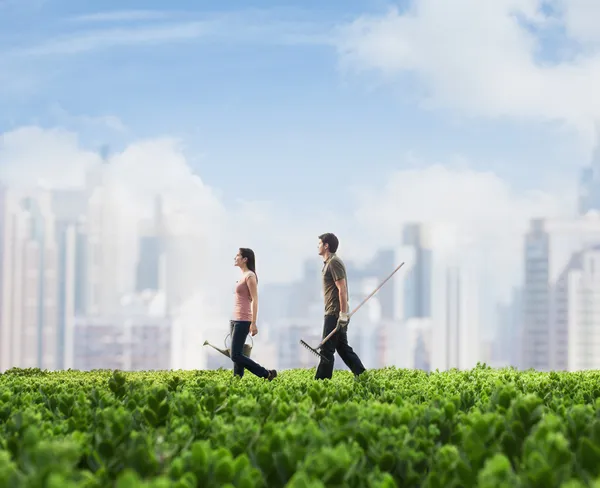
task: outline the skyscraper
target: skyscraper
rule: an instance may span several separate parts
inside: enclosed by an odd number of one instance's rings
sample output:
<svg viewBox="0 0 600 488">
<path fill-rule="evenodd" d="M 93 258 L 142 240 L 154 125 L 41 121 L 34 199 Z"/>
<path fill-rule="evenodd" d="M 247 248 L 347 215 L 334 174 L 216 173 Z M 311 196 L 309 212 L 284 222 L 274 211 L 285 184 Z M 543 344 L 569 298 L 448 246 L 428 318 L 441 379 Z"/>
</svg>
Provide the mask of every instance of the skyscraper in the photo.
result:
<svg viewBox="0 0 600 488">
<path fill-rule="evenodd" d="M 165 259 L 165 240 L 166 238 L 163 220 L 164 220 L 162 198 L 157 195 L 155 202 L 154 216 L 152 221 L 146 228 L 142 230 L 139 240 L 139 249 L 137 266 L 136 271 L 136 291 L 152 290 L 156 291 L 162 289 L 165 285 L 162 267 Z"/>
<path fill-rule="evenodd" d="M 563 317 L 559 297 L 562 292 L 558 282 L 575 253 L 600 243 L 600 216 L 595 211 L 574 220 L 555 220 L 533 219 L 525 239 L 525 280 L 523 292 L 523 306 L 522 357 L 521 367 L 525 369 L 532 368 L 539 370 L 566 369 L 568 364 L 568 350 L 569 332 L 567 323 Z"/>
<path fill-rule="evenodd" d="M 26 236 L 27 215 L 19 206 L 18 198 L 5 187 L 0 185 L 0 370 L 4 371 L 12 367 L 21 366 L 21 359 L 22 355 L 21 342 L 24 325 L 24 304 L 23 293 L 25 291 L 23 282 L 24 276 L 23 254 L 25 249 Z"/>
<path fill-rule="evenodd" d="M 137 237 L 136 217 L 130 213 L 122 198 L 123 194 L 110 180 L 110 164 L 105 160 L 100 166 L 92 168 L 88 173 L 88 181 L 85 223 L 86 293 L 85 301 L 87 315 L 112 315 L 119 312 L 121 297 L 135 290 L 135 277 Z"/>
<path fill-rule="evenodd" d="M 427 225 L 418 223 L 404 225 L 402 245 L 397 255 L 406 263 L 400 272 L 396 274 L 391 283 L 394 287 L 395 303 L 394 317 L 400 320 L 431 318 L 432 281 L 432 273 L 433 253 L 431 243 L 430 229 Z"/>
<path fill-rule="evenodd" d="M 32 278 L 31 287 L 27 292 L 35 293 L 35 318 L 37 342 L 36 360 L 38 368 L 57 369 L 58 329 L 57 325 L 58 317 L 58 255 L 55 222 L 51 204 L 51 194 L 47 191 L 41 190 L 23 198 L 23 205 L 30 215 L 28 234 L 29 238 L 25 258 L 26 270 L 26 276 Z M 24 344 L 30 347 L 33 343 L 33 328 L 29 329 L 29 322 L 26 330 L 27 340 Z M 26 303 L 28 311 L 33 312 L 28 305 L 34 301 Z M 33 321 L 33 315 L 27 317 Z M 33 354 L 33 349 L 28 351 Z"/>
<path fill-rule="evenodd" d="M 394 364 L 406 367 L 424 367 L 443 370 L 452 368 L 467 369 L 475 366 L 480 356 L 479 331 L 479 297 L 476 274 L 462 263 L 455 245 L 451 245 L 445 228 L 417 223 L 405 226 L 403 234 L 403 245 L 398 252 L 398 261 L 404 261 L 405 265 L 394 279 L 396 299 L 396 317 L 403 322 L 398 329 L 396 342 L 403 343 L 396 346 L 390 343 L 390 356 Z M 434 231 L 436 236 L 442 236 L 442 240 L 434 242 L 432 238 Z"/>
<path fill-rule="evenodd" d="M 577 371 L 591 369 L 600 369 L 600 302 L 597 298 L 600 294 L 600 245 L 594 245 L 573 254 L 569 262 L 558 279 L 555 296 L 556 304 L 556 329 L 566 336 L 566 341 L 557 345 L 557 358 L 555 366 L 560 369 L 571 371 Z"/>
<path fill-rule="evenodd" d="M 84 217 L 86 213 L 87 199 L 84 191 L 74 190 L 59 190 L 52 193 L 52 203 L 56 221 L 56 234 L 58 258 L 57 273 L 58 300 L 57 309 L 57 367 L 61 369 L 73 368 L 73 344 L 74 322 L 76 315 L 85 313 L 86 268 L 85 253 L 85 240 Z"/>
<path fill-rule="evenodd" d="M 2 187 L 0 191 L 0 264 L 1 273 L 0 290 L 0 367 L 4 370 L 11 367 L 38 367 L 46 369 L 57 369 L 57 253 L 53 215 L 48 191 L 40 190 L 19 194 Z"/>
<path fill-rule="evenodd" d="M 445 267 L 445 281 L 443 303 L 435 303 L 436 307 L 434 321 L 436 331 L 434 337 L 434 366 L 440 369 L 469 369 L 475 367 L 480 356 L 478 304 L 479 300 L 475 277 L 471 275 L 463 268 L 455 265 Z"/>
<path fill-rule="evenodd" d="M 590 165 L 582 169 L 580 176 L 579 187 L 579 214 L 583 215 L 592 210 L 600 211 L 600 123 L 596 127 L 597 142 L 592 154 Z"/>
</svg>

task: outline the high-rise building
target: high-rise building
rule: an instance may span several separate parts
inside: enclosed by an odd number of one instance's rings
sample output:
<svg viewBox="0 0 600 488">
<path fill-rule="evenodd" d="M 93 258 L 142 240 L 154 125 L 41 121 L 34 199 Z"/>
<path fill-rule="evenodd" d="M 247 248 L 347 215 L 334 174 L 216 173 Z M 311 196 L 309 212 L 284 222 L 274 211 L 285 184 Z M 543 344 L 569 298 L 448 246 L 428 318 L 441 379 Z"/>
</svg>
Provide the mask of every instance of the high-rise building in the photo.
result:
<svg viewBox="0 0 600 488">
<path fill-rule="evenodd" d="M 87 210 L 87 198 L 85 192 L 80 190 L 57 190 L 52 193 L 52 204 L 56 222 L 56 235 L 58 254 L 58 279 L 57 334 L 58 338 L 57 353 L 57 369 L 67 369 L 73 367 L 73 340 L 75 315 L 85 314 L 86 269 L 85 250 L 86 241 L 85 228 L 85 217 Z"/>
<path fill-rule="evenodd" d="M 26 277 L 24 271 L 24 254 L 26 247 L 28 220 L 27 213 L 22 209 L 18 198 L 5 187 L 0 186 L 0 370 L 4 371 L 13 367 L 22 366 L 22 341 L 25 317 L 24 316 L 24 292 L 28 293 L 24 281 Z"/>
<path fill-rule="evenodd" d="M 600 243 L 600 216 L 593 211 L 574 220 L 555 220 L 533 219 L 525 239 L 525 280 L 523 292 L 522 369 L 532 368 L 544 371 L 557 369 L 562 370 L 568 368 L 568 323 L 565 319 L 558 297 L 563 292 L 557 292 L 557 283 L 575 253 Z"/>
<path fill-rule="evenodd" d="M 523 312 L 522 293 L 521 288 L 514 288 L 511 294 L 508 302 L 498 304 L 496 308 L 496 331 L 491 353 L 493 364 L 500 366 L 512 366 L 518 368 L 521 366 L 521 353 Z"/>
<path fill-rule="evenodd" d="M 441 300 L 434 303 L 434 326 L 435 334 L 433 339 L 434 367 L 443 370 L 454 368 L 461 369 L 469 369 L 475 367 L 480 357 L 480 341 L 478 313 L 478 289 L 475 277 L 462 268 L 455 265 L 445 267 L 445 282 L 443 288 L 444 292 Z"/>
<path fill-rule="evenodd" d="M 58 261 L 54 217 L 49 193 L 40 189 L 30 192 L 16 193 L 4 188 L 0 192 L 0 231 L 2 235 L 0 258 L 2 279 L 0 285 L 0 326 L 2 343 L 0 357 L 1 368 L 20 367 L 39 367 L 45 369 L 56 369 L 58 341 L 57 327 L 58 309 L 57 269 Z"/>
<path fill-rule="evenodd" d="M 25 304 L 28 312 L 27 336 L 37 336 L 36 362 L 38 367 L 45 369 L 57 369 L 58 329 L 58 255 L 55 220 L 52 208 L 50 191 L 40 190 L 24 198 L 23 205 L 30 215 L 29 239 L 25 256 L 25 272 L 27 278 L 32 277 L 32 289 L 27 292 L 35 295 L 35 300 Z M 28 337 L 27 346 L 33 345 L 32 337 Z M 36 326 L 36 332 L 28 327 L 35 322 Z M 33 355 L 33 349 L 28 352 Z"/>
<path fill-rule="evenodd" d="M 86 315 L 106 316 L 117 314 L 120 309 L 120 302 L 123 296 L 135 290 L 135 273 L 137 249 L 137 237 L 136 216 L 124 204 L 123 195 L 117 186 L 110 182 L 110 164 L 104 162 L 100 166 L 92 168 L 88 174 L 87 202 L 85 223 L 86 291 Z"/>
<path fill-rule="evenodd" d="M 566 331 L 566 344 L 561 344 L 557 351 L 557 367 L 570 371 L 577 371 L 591 369 L 600 369 L 600 299 L 600 245 L 595 245 L 574 254 L 557 281 L 555 297 L 556 303 L 555 311 L 556 329 L 562 332 Z"/>
<path fill-rule="evenodd" d="M 403 271 L 402 304 L 401 318 L 405 320 L 413 318 L 424 318 L 431 317 L 432 283 L 432 277 L 433 255 L 430 228 L 424 224 L 414 223 L 405 226 L 403 233 L 403 254 L 410 252 L 406 259 L 410 261 Z"/>
<path fill-rule="evenodd" d="M 78 286 L 84 284 L 77 279 L 77 266 L 83 264 L 77 260 L 77 247 L 82 241 L 78 239 L 80 230 L 76 224 L 63 222 L 58 222 L 57 227 L 58 265 L 58 295 L 57 324 L 57 369 L 67 369 L 73 367 L 73 345 L 74 322 L 77 311 L 77 296 L 76 291 Z"/>
<path fill-rule="evenodd" d="M 600 125 L 596 126 L 597 143 L 592 154 L 591 163 L 588 167 L 583 168 L 580 175 L 579 190 L 579 214 L 583 215 L 592 210 L 600 211 Z"/>
<path fill-rule="evenodd" d="M 167 235 L 165 234 L 165 230 L 162 197 L 158 196 L 155 198 L 154 215 L 152 221 L 144 225 L 140 233 L 139 244 L 137 268 L 136 269 L 136 291 L 139 292 L 146 290 L 151 290 L 155 291 L 162 290 L 166 287 L 166 278 L 165 274 L 166 258 L 165 252 Z"/>
<path fill-rule="evenodd" d="M 349 341 L 352 347 L 367 368 L 374 368 L 383 366 L 382 361 L 386 358 L 387 344 L 381 340 L 389 333 L 393 333 L 390 337 L 394 337 L 393 328 L 388 329 L 390 321 L 383 318 L 382 298 L 379 294 L 385 287 L 371 297 L 352 318 L 347 331 Z M 351 311 L 382 282 L 377 278 L 372 276 L 359 279 L 354 279 L 349 296 L 349 303 Z M 391 279 L 385 286 L 391 284 Z"/>
<path fill-rule="evenodd" d="M 390 274 L 398 265 L 396 252 L 392 249 L 383 249 L 378 251 L 370 262 L 361 267 L 357 266 L 352 261 L 348 261 L 346 265 L 349 283 L 352 289 L 356 288 L 356 284 L 360 283 L 368 279 L 374 278 L 376 282 L 373 288 L 387 278 Z M 395 281 L 389 280 L 386 285 L 377 292 L 377 299 L 380 307 L 381 317 L 382 320 L 394 320 L 394 305 L 396 290 Z"/>
<path fill-rule="evenodd" d="M 403 322 L 403 326 L 398 328 L 398 332 L 406 342 L 404 346 L 390 346 L 389 355 L 397 366 L 407 363 L 405 357 L 411 357 L 409 368 L 414 366 L 416 360 L 424 367 L 443 370 L 452 368 L 467 369 L 475 366 L 480 356 L 479 329 L 479 295 L 477 277 L 459 258 L 456 249 L 447 243 L 444 247 L 432 239 L 433 234 L 444 236 L 445 229 L 430 225 L 414 223 L 405 227 L 403 245 L 398 251 L 398 260 L 406 263 L 393 279 L 396 293 L 396 317 Z M 423 357 L 426 351 L 429 356 L 427 362 Z M 404 349 L 408 343 L 409 350 Z"/>
</svg>

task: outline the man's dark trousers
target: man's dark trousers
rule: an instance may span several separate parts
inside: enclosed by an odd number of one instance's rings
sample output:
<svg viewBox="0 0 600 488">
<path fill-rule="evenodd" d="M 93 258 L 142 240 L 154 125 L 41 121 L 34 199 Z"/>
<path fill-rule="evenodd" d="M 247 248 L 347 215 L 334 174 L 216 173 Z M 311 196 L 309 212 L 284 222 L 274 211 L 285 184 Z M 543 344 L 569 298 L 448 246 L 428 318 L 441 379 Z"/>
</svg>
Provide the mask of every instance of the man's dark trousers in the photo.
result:
<svg viewBox="0 0 600 488">
<path fill-rule="evenodd" d="M 336 350 L 340 357 L 349 368 L 354 375 L 360 375 L 366 369 L 358 356 L 348 343 L 347 334 L 347 326 L 341 328 L 325 343 L 320 351 L 323 356 L 329 360 L 329 363 L 321 359 L 316 372 L 315 379 L 332 379 L 334 361 L 334 354 Z M 335 315 L 325 315 L 322 340 L 336 328 L 338 317 Z"/>
</svg>

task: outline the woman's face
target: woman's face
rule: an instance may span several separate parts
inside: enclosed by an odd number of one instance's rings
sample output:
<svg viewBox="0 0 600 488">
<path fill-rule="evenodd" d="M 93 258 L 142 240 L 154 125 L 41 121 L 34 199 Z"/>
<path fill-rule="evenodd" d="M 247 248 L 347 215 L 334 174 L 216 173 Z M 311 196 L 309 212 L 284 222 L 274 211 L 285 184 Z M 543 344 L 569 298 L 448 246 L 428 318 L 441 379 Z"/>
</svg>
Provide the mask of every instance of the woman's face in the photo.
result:
<svg viewBox="0 0 600 488">
<path fill-rule="evenodd" d="M 238 251 L 234 259 L 234 265 L 238 267 L 242 267 L 241 266 L 246 260 L 246 259 L 242 257 L 241 253 L 238 249 Z"/>
</svg>

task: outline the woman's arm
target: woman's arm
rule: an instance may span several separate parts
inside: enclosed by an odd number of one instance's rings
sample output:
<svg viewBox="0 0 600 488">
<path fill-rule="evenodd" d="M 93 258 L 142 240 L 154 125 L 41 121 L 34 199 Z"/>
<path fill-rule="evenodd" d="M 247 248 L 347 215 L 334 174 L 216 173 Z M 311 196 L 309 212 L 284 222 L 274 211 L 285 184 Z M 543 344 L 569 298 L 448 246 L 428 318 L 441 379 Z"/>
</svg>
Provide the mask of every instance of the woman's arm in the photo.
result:
<svg viewBox="0 0 600 488">
<path fill-rule="evenodd" d="M 252 321 L 252 326 L 256 326 L 258 310 L 258 300 L 257 281 L 255 275 L 251 274 L 247 281 L 251 297 Z"/>
</svg>

